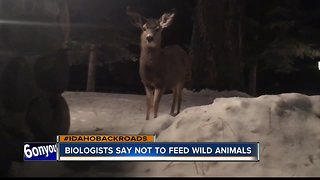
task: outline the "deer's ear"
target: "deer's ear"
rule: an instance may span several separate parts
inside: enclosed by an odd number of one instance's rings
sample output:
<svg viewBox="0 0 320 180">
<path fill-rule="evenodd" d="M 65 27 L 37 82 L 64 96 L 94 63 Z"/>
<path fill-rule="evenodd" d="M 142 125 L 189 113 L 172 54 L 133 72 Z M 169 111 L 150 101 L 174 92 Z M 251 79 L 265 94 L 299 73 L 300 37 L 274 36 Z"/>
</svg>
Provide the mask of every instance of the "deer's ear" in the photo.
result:
<svg viewBox="0 0 320 180">
<path fill-rule="evenodd" d="M 164 13 L 159 20 L 160 24 L 160 25 L 162 28 L 166 28 L 172 24 L 174 16 L 175 16 L 175 12 L 167 12 L 169 13 Z"/>
<path fill-rule="evenodd" d="M 136 27 L 138 27 L 142 29 L 142 27 L 145 21 L 145 18 L 140 15 L 139 13 L 135 12 L 132 11 L 130 7 L 127 7 L 127 14 L 129 17 L 130 22 Z"/>
</svg>

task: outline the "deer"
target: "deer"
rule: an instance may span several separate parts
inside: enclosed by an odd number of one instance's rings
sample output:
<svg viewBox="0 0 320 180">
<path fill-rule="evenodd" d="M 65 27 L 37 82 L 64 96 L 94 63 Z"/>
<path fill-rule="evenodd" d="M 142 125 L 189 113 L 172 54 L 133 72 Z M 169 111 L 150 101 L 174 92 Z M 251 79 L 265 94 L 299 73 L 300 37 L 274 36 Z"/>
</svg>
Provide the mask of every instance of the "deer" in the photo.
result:
<svg viewBox="0 0 320 180">
<path fill-rule="evenodd" d="M 149 120 L 151 108 L 152 110 L 153 108 L 154 118 L 157 118 L 160 100 L 162 96 L 167 90 L 171 90 L 173 93 L 173 98 L 171 108 L 170 115 L 175 116 L 180 113 L 183 89 L 185 84 L 191 78 L 191 58 L 187 52 L 183 48 L 178 45 L 173 45 L 165 47 L 162 47 L 162 31 L 173 23 L 174 15 L 175 17 L 175 11 L 166 12 L 158 19 L 146 18 L 134 11 L 129 7 L 127 7 L 127 14 L 132 24 L 141 29 L 140 45 L 139 72 L 140 78 L 145 89 L 146 95 L 146 120 Z M 176 100 L 177 102 L 177 111 L 175 114 Z"/>
</svg>

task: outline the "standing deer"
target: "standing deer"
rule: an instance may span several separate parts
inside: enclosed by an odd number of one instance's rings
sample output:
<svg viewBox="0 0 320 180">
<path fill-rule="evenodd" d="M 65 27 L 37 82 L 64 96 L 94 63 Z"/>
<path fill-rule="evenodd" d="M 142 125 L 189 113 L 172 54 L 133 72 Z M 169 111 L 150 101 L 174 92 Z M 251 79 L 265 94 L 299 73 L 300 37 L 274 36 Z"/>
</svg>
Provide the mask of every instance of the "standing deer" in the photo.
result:
<svg viewBox="0 0 320 180">
<path fill-rule="evenodd" d="M 166 90 L 173 90 L 173 99 L 170 114 L 174 116 L 179 113 L 180 111 L 182 96 L 182 92 L 185 82 L 190 78 L 191 60 L 189 56 L 180 46 L 176 45 L 162 48 L 161 44 L 162 38 L 162 33 L 163 29 L 169 27 L 172 23 L 175 12 L 165 13 L 158 19 L 152 19 L 146 18 L 137 13 L 132 11 L 129 6 L 127 9 L 127 14 L 130 18 L 132 24 L 142 30 L 140 43 L 141 47 L 139 72 L 141 80 L 145 88 L 146 94 L 147 105 L 146 120 L 148 120 L 150 115 L 150 111 L 153 107 L 155 119 L 157 116 L 161 97 Z M 177 99 L 178 97 L 177 109 L 177 113 L 174 113 Z"/>
</svg>

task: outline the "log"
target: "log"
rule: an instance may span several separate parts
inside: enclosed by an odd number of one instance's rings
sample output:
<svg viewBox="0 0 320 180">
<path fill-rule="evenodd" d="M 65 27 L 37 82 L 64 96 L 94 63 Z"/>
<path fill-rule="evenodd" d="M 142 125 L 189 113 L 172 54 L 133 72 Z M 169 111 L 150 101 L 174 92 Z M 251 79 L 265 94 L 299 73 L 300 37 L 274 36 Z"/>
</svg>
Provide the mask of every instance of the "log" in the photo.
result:
<svg viewBox="0 0 320 180">
<path fill-rule="evenodd" d="M 65 99 L 59 94 L 58 94 L 50 97 L 50 101 L 53 109 L 54 111 L 54 116 L 55 124 L 57 124 L 56 134 L 59 135 L 68 134 L 70 127 L 70 111 L 67 103 Z M 56 141 L 56 136 L 55 139 Z"/>
</svg>

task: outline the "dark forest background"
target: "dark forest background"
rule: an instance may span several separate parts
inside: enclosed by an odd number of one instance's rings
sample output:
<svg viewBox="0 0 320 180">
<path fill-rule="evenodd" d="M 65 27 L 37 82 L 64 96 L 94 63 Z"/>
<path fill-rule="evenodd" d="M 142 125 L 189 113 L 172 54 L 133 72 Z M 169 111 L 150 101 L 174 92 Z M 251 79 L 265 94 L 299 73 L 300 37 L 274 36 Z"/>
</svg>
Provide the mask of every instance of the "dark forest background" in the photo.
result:
<svg viewBox="0 0 320 180">
<path fill-rule="evenodd" d="M 320 72 L 318 68 L 320 36 L 320 1 L 313 0 L 169 0 L 0 0 L 0 55 L 2 59 L 17 56 L 23 56 L 30 59 L 48 53 L 62 47 L 66 40 L 72 47 L 68 54 L 67 60 L 70 68 L 68 91 L 87 91 L 145 94 L 138 72 L 140 48 L 139 44 L 140 30 L 131 25 L 126 14 L 126 7 L 129 6 L 146 17 L 158 18 L 166 11 L 175 9 L 177 14 L 172 25 L 163 31 L 163 46 L 174 44 L 180 44 L 194 56 L 192 81 L 186 87 L 194 92 L 206 88 L 217 90 L 239 90 L 253 95 L 281 93 L 286 92 L 299 92 L 307 94 L 319 94 L 320 88 Z M 90 62 L 95 68 L 89 67 Z"/>
</svg>

